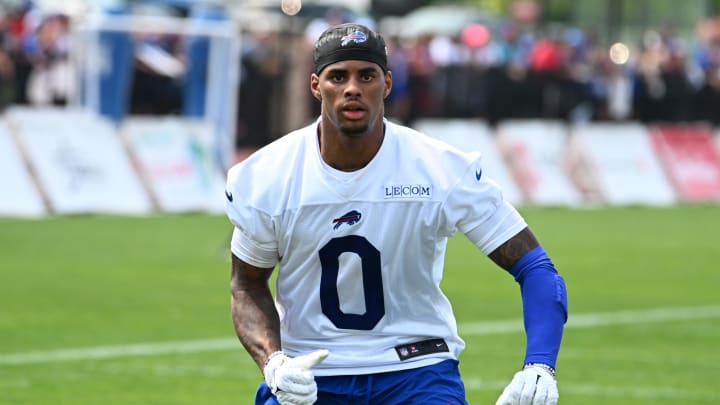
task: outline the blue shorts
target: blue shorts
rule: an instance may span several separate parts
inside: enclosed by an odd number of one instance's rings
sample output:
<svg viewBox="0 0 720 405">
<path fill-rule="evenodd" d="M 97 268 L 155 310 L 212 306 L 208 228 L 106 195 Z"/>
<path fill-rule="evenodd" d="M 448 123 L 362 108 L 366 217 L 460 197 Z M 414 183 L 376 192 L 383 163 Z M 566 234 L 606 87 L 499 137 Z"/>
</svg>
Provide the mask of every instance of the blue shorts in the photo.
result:
<svg viewBox="0 0 720 405">
<path fill-rule="evenodd" d="M 320 377 L 315 378 L 318 388 L 318 396 L 317 405 L 397 405 L 402 404 L 411 405 L 415 404 L 430 405 L 468 405 L 465 396 L 465 389 L 459 373 L 458 362 L 454 360 L 446 360 L 436 364 L 415 369 L 393 372 L 363 375 Z M 258 386 L 254 405 L 279 405 L 278 401 L 271 393 L 267 385 L 263 383 Z"/>
</svg>

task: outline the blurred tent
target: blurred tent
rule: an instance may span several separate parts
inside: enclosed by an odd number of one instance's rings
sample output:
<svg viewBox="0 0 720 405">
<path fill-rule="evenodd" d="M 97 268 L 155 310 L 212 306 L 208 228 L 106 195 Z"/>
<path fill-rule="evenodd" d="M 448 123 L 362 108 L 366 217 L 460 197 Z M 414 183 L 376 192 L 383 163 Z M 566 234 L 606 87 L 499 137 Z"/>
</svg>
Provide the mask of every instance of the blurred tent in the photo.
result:
<svg viewBox="0 0 720 405">
<path fill-rule="evenodd" d="M 462 32 L 464 28 L 471 24 L 478 23 L 491 26 L 493 18 L 477 7 L 462 5 L 432 5 L 418 8 L 417 8 L 400 19 L 401 26 L 400 35 L 407 37 L 416 37 L 426 35 L 459 36 Z"/>
<path fill-rule="evenodd" d="M 37 9 L 42 15 L 55 14 L 62 14 L 70 16 L 80 16 L 86 13 L 90 8 L 93 0 L 2 0 L 0 3 L 0 8 L 7 10 L 24 10 Z"/>
<path fill-rule="evenodd" d="M 170 14 L 174 14 L 183 16 L 188 14 L 188 10 L 195 6 L 204 5 L 226 5 L 235 4 L 230 0 L 0 0 L 0 8 L 13 9 L 24 7 L 33 7 L 45 14 L 52 13 L 62 13 L 68 15 L 81 17 L 91 10 L 113 9 L 118 7 L 122 8 L 149 7 L 153 6 L 163 10 L 168 10 Z"/>
</svg>

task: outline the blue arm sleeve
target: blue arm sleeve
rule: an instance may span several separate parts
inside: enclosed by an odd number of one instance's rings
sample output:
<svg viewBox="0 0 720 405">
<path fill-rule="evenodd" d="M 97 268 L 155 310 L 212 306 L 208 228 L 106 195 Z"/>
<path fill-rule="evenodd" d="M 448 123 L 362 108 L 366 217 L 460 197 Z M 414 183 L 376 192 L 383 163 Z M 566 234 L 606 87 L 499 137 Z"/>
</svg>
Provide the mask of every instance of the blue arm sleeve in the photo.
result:
<svg viewBox="0 0 720 405">
<path fill-rule="evenodd" d="M 567 319 L 568 308 L 566 287 L 563 278 L 559 275 L 552 262 L 542 247 L 538 246 L 526 254 L 514 264 L 510 271 L 520 285 L 522 297 L 524 322 L 527 338 L 525 364 L 532 363 L 543 363 L 555 368 L 565 323 Z"/>
</svg>

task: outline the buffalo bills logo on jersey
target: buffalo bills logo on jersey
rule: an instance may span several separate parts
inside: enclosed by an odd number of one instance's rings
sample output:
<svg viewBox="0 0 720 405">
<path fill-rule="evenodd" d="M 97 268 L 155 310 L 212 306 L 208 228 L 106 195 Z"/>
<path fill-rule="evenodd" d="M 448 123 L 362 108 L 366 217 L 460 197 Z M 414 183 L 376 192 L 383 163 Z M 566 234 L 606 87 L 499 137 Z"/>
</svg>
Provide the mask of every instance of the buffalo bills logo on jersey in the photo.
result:
<svg viewBox="0 0 720 405">
<path fill-rule="evenodd" d="M 333 229 L 337 229 L 344 223 L 349 225 L 353 225 L 360 221 L 362 214 L 354 210 L 349 212 L 338 218 L 333 219 L 333 223 L 334 225 Z"/>
<path fill-rule="evenodd" d="M 360 31 L 356 31 L 351 34 L 343 36 L 341 39 L 341 46 L 345 46 L 352 42 L 357 43 L 362 43 L 367 41 L 367 37 L 366 34 Z"/>
</svg>

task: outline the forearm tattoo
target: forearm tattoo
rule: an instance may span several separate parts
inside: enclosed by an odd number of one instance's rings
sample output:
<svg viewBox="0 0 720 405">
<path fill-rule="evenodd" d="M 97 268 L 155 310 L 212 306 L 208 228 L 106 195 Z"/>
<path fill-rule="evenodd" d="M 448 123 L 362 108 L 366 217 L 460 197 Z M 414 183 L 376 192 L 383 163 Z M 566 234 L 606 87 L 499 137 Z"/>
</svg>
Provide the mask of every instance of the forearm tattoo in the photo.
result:
<svg viewBox="0 0 720 405">
<path fill-rule="evenodd" d="M 273 352 L 280 350 L 280 322 L 268 281 L 272 269 L 263 269 L 251 266 L 233 256 L 231 279 L 231 304 L 232 318 L 238 338 L 261 370 L 264 366 L 268 356 Z"/>
<path fill-rule="evenodd" d="M 488 255 L 495 263 L 504 269 L 509 271 L 516 262 L 528 252 L 538 246 L 539 246 L 539 243 L 530 229 L 527 227 Z"/>
</svg>

